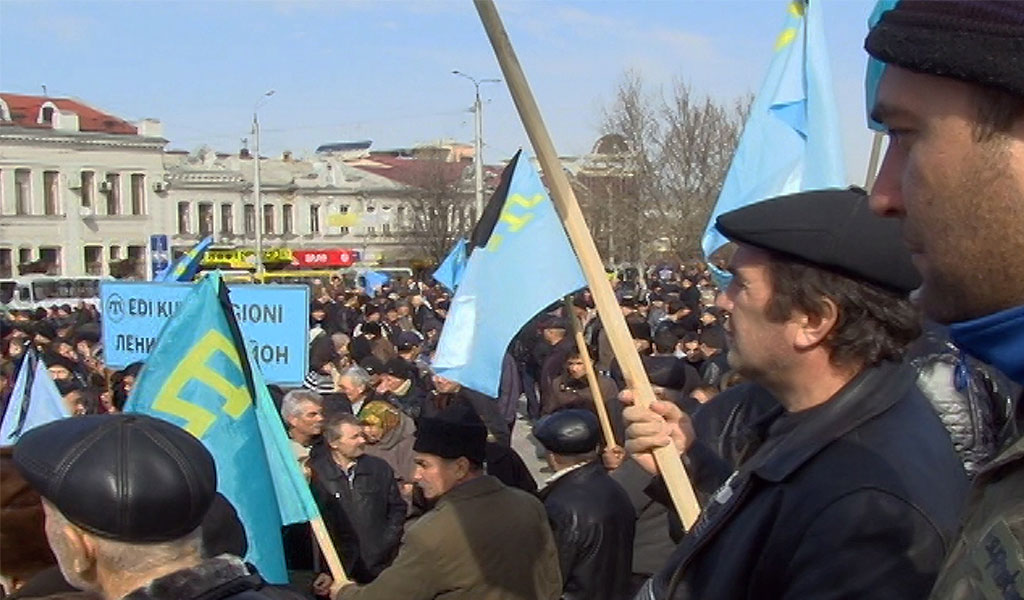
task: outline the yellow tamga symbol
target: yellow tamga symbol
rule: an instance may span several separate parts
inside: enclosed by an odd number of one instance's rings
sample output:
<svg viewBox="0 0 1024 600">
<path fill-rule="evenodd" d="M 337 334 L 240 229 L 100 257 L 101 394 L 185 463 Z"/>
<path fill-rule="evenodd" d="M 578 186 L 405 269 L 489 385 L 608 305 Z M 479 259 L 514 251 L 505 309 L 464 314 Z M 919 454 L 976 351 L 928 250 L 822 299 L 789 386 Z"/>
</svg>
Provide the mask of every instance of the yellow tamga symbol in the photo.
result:
<svg viewBox="0 0 1024 600">
<path fill-rule="evenodd" d="M 215 423 L 219 415 L 181 398 L 180 395 L 185 385 L 194 380 L 198 381 L 214 390 L 224 399 L 223 412 L 237 420 L 251 405 L 252 401 L 245 382 L 238 386 L 225 378 L 224 374 L 213 369 L 206 363 L 218 352 L 228 358 L 241 372 L 242 368 L 237 351 L 229 339 L 219 331 L 211 330 L 202 337 L 177 366 L 165 382 L 152 406 L 156 410 L 184 419 L 186 423 L 183 428 L 199 439 Z"/>
</svg>

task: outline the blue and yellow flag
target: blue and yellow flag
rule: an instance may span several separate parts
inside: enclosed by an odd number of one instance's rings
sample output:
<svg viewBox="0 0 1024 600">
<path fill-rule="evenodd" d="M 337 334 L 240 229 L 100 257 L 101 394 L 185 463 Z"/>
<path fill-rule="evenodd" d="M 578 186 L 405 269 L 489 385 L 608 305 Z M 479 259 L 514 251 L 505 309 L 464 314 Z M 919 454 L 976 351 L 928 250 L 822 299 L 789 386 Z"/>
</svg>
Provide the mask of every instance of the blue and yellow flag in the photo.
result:
<svg viewBox="0 0 1024 600">
<path fill-rule="evenodd" d="M 460 238 L 454 245 L 445 259 L 433 274 L 433 278 L 451 292 L 455 292 L 464 273 L 468 257 L 467 243 L 465 238 Z"/>
<path fill-rule="evenodd" d="M 208 248 L 213 242 L 213 236 L 207 236 L 179 258 L 169 267 L 155 276 L 153 281 L 161 282 L 184 281 L 191 281 L 199 269 L 203 256 Z"/>
<path fill-rule="evenodd" d="M 195 285 L 162 330 L 124 410 L 143 413 L 172 422 L 199 438 L 215 458 L 219 490 L 235 507 L 248 535 L 248 559 L 270 583 L 288 583 L 281 538 L 281 525 L 318 518 L 319 512 L 298 465 L 258 367 L 247 354 L 221 275 L 216 272 Z"/>
<path fill-rule="evenodd" d="M 755 99 L 715 207 L 709 220 L 702 242 L 704 257 L 709 257 L 728 241 L 714 227 L 715 220 L 721 214 L 771 197 L 806 190 L 846 186 L 846 181 L 836 107 L 823 29 L 821 0 L 793 0 L 788 4 L 786 22 L 774 45 L 774 55 L 764 82 Z"/>
<path fill-rule="evenodd" d="M 437 352 L 432 364 L 438 374 L 489 396 L 497 396 L 501 375 L 502 361 L 510 342 L 523 325 L 553 302 L 585 286 L 586 281 L 560 220 L 536 170 L 518 152 L 502 175 L 503 182 L 490 201 L 473 233 L 473 248 L 440 336 Z"/>
</svg>

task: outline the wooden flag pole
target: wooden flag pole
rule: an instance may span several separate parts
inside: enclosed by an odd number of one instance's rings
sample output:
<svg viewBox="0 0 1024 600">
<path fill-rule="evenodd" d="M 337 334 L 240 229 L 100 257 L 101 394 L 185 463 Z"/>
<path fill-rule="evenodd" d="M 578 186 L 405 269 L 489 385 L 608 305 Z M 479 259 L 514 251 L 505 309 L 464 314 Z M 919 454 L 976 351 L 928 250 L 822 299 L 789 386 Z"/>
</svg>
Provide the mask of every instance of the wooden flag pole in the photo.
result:
<svg viewBox="0 0 1024 600">
<path fill-rule="evenodd" d="M 878 165 L 880 158 L 882 142 L 884 138 L 884 133 L 875 131 L 874 133 L 865 182 L 865 189 L 870 192 L 877 177 Z"/>
<path fill-rule="evenodd" d="M 576 342 L 579 354 L 585 366 L 586 375 L 597 414 L 604 436 L 606 447 L 617 446 L 604 398 L 599 386 L 599 382 L 586 344 L 581 326 L 573 311 L 572 296 L 566 296 L 565 301 L 567 314 Z"/>
<path fill-rule="evenodd" d="M 488 36 L 524 126 L 552 192 L 553 201 L 570 239 L 597 305 L 598 313 L 628 386 L 636 392 L 636 404 L 645 408 L 654 401 L 655 397 L 605 272 L 602 262 L 571 187 L 564 172 L 520 64 L 492 0 L 473 0 Z M 670 445 L 654 450 L 654 458 L 682 522 L 687 529 L 693 525 L 701 509 L 677 451 Z"/>
<path fill-rule="evenodd" d="M 326 559 L 331 576 L 334 581 L 333 586 L 335 587 L 349 584 L 353 582 L 346 575 L 341 563 L 336 549 L 325 527 L 322 516 L 318 516 L 309 522 L 311 526 L 314 537 L 319 545 Z"/>
</svg>

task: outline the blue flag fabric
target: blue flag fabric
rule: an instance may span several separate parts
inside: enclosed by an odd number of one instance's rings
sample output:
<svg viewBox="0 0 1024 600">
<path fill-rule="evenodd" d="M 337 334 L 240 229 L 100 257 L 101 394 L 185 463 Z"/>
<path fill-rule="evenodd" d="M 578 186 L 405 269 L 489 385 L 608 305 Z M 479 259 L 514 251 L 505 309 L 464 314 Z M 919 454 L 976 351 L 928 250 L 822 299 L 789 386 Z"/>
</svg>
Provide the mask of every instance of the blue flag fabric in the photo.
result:
<svg viewBox="0 0 1024 600">
<path fill-rule="evenodd" d="M 235 507 L 246 531 L 249 550 L 246 559 L 254 564 L 269 582 L 283 584 L 288 582 L 280 531 L 283 524 L 310 520 L 320 515 L 299 469 L 256 363 L 247 354 L 219 271 L 197 283 L 162 330 L 124 410 L 143 413 L 172 422 L 199 438 L 215 458 L 219 490 Z"/>
<path fill-rule="evenodd" d="M 154 277 L 154 281 L 161 282 L 184 281 L 191 281 L 199 269 L 203 256 L 208 248 L 213 242 L 213 236 L 207 236 L 183 255 L 169 267 Z"/>
<path fill-rule="evenodd" d="M 877 89 L 885 68 L 885 63 L 869 56 L 866 70 L 865 83 L 866 106 L 868 127 L 873 130 L 885 133 L 887 129 L 881 124 L 870 117 L 877 97 Z M 899 0 L 878 0 L 868 22 L 869 30 L 879 22 L 884 13 L 895 8 Z"/>
<path fill-rule="evenodd" d="M 367 295 L 372 298 L 376 296 L 376 291 L 381 287 L 387 284 L 390 280 L 390 276 L 385 273 L 382 273 L 374 271 L 367 271 L 363 273 L 364 283 L 364 290 Z"/>
<path fill-rule="evenodd" d="M 36 354 L 34 349 L 28 348 L 22 360 L 8 404 L 0 424 L 0 446 L 14 445 L 23 433 L 41 425 L 70 416 L 61 396 L 44 363 Z"/>
<path fill-rule="evenodd" d="M 836 108 L 822 23 L 821 1 L 792 0 L 789 5 L 785 26 L 776 41 L 774 55 L 765 80 L 755 99 L 718 199 L 703 237 L 702 246 L 705 257 L 709 257 L 728 241 L 714 227 L 715 219 L 721 214 L 775 196 L 805 190 L 846 186 L 846 181 Z"/>
<path fill-rule="evenodd" d="M 433 367 L 438 374 L 489 396 L 497 396 L 500 382 L 502 362 L 509 344 L 524 324 L 554 301 L 587 285 L 578 261 L 552 203 L 536 171 L 526 159 L 514 160 L 509 185 L 500 213 L 484 245 L 473 249 L 441 333 Z"/>
<path fill-rule="evenodd" d="M 433 278 L 451 292 L 455 292 L 463 276 L 468 258 L 465 238 L 460 238 L 455 244 L 445 259 L 433 274 Z"/>
</svg>

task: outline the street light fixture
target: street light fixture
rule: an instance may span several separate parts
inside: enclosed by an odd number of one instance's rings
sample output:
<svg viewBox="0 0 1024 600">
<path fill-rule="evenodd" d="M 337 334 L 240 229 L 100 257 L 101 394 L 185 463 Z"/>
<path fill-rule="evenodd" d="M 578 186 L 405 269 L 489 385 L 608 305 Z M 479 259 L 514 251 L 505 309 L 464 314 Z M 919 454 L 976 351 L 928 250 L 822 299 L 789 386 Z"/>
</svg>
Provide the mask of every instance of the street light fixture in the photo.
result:
<svg viewBox="0 0 1024 600">
<path fill-rule="evenodd" d="M 501 83 L 501 79 L 493 78 L 477 79 L 458 70 L 453 70 L 451 74 L 467 79 L 473 83 L 475 90 L 475 100 L 474 104 L 475 124 L 474 159 L 475 181 L 475 203 L 476 219 L 479 219 L 483 211 L 483 168 L 482 145 L 482 106 L 480 96 L 480 85 L 486 83 Z"/>
<path fill-rule="evenodd" d="M 256 102 L 253 109 L 253 129 L 255 154 L 254 161 L 254 184 L 253 189 L 256 217 L 256 259 L 255 263 L 257 280 L 262 281 L 264 273 L 263 256 L 263 223 L 264 213 L 261 198 L 260 153 L 260 129 L 258 117 L 258 110 L 276 90 L 268 90 Z"/>
</svg>

